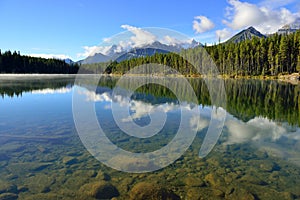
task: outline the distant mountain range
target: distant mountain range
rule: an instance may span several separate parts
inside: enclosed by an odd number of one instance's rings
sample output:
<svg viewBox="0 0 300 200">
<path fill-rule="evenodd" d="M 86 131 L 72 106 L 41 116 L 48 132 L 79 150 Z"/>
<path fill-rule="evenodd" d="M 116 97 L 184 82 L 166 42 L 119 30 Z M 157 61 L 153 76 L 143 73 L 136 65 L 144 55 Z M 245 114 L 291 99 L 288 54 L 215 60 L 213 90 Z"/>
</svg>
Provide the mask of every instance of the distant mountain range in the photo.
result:
<svg viewBox="0 0 300 200">
<path fill-rule="evenodd" d="M 116 60 L 114 61 L 120 62 L 124 60 L 141 57 L 147 56 L 151 56 L 157 53 L 162 54 L 160 53 L 179 52 L 183 49 L 192 48 L 193 48 L 202 44 L 194 40 L 191 41 L 191 42 L 187 44 L 187 43 L 172 45 L 163 44 L 163 43 L 156 41 L 151 44 L 148 44 L 137 48 L 133 48 L 129 50 L 125 50 L 120 52 L 116 51 L 118 47 L 116 45 L 112 45 L 108 51 L 107 50 L 105 54 L 101 53 L 97 53 L 84 59 L 77 62 L 77 63 L 84 64 L 89 64 L 103 62 L 107 62 L 111 60 Z"/>
<path fill-rule="evenodd" d="M 171 52 L 179 52 L 183 49 L 194 48 L 198 46 L 202 46 L 201 43 L 194 40 L 190 41 L 192 42 L 179 44 L 169 45 L 156 41 L 150 44 L 145 45 L 140 47 L 132 48 L 128 50 L 122 50 L 116 45 L 112 45 L 105 53 L 97 53 L 75 63 L 83 64 L 89 64 L 103 62 L 114 61 L 120 62 L 124 60 L 146 56 L 151 56 L 157 53 L 163 54 Z M 254 37 L 259 38 L 266 38 L 267 36 L 261 33 L 252 26 L 241 31 L 225 42 L 228 43 L 237 43 L 254 38 Z M 277 33 L 280 34 L 284 33 L 288 34 L 300 29 L 300 20 L 290 25 L 286 25 L 279 29 Z M 65 59 L 66 62 L 70 64 L 74 63 L 71 59 Z"/>
</svg>

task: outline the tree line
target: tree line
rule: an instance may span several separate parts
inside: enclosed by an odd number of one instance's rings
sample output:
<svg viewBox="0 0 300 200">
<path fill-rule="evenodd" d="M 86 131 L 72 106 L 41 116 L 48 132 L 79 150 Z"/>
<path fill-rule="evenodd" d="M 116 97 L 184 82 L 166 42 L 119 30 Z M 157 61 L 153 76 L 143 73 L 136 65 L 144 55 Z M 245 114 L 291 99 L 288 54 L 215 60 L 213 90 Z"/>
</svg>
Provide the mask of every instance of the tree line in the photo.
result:
<svg viewBox="0 0 300 200">
<path fill-rule="evenodd" d="M 14 51 L 13 54 L 11 51 L 7 51 L 3 53 L 2 53 L 0 49 L 0 73 L 29 73 L 52 74 L 72 74 L 77 73 L 79 67 L 76 63 L 71 65 L 66 63 L 65 61 L 57 59 L 47 59 L 43 58 L 33 57 L 22 55 L 21 56 L 19 52 Z"/>
<path fill-rule="evenodd" d="M 126 60 L 119 62 L 114 61 L 109 63 L 100 63 L 83 65 L 83 67 L 94 73 L 121 74 L 125 73 L 134 67 L 150 63 L 156 63 L 168 66 L 174 69 L 184 75 L 195 75 L 200 74 L 193 65 L 196 65 L 206 72 L 210 71 L 207 66 L 211 66 L 211 59 L 214 61 L 220 74 L 232 76 L 276 76 L 282 74 L 288 74 L 300 71 L 300 31 L 287 35 L 281 35 L 275 34 L 266 38 L 261 38 L 261 39 L 254 37 L 254 39 L 242 41 L 238 43 L 221 43 L 210 46 L 200 47 L 184 50 L 178 53 L 158 54 Z M 164 75 L 172 72 L 164 71 Z"/>
<path fill-rule="evenodd" d="M 297 33 L 286 35 L 281 35 L 275 34 L 269 37 L 260 39 L 255 37 L 251 40 L 247 40 L 237 43 L 225 43 L 206 47 L 206 49 L 213 59 L 218 67 L 220 73 L 230 75 L 240 75 L 245 76 L 249 75 L 251 76 L 268 75 L 275 76 L 281 74 L 288 74 L 300 71 L 300 31 L 296 32 Z"/>
</svg>

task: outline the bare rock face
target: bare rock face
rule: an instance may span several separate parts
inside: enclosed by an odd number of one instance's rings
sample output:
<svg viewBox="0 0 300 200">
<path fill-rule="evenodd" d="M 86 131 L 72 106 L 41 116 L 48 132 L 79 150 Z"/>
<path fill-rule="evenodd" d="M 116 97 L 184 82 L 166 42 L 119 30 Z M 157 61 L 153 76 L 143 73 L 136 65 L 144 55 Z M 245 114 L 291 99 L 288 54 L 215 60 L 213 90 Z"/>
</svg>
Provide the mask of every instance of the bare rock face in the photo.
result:
<svg viewBox="0 0 300 200">
<path fill-rule="evenodd" d="M 180 198 L 175 194 L 171 191 L 168 190 L 157 184 L 153 183 L 144 182 L 140 182 L 134 186 L 130 192 L 130 199 L 133 200 L 142 200 L 146 199 L 151 200 L 179 200 Z"/>
</svg>

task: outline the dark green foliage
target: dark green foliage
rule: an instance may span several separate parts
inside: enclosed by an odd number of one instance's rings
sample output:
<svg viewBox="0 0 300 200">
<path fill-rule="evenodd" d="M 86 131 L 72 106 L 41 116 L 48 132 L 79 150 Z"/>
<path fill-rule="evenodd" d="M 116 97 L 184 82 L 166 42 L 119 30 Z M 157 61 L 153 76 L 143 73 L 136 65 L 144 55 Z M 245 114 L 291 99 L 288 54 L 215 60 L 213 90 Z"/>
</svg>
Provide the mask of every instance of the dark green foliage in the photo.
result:
<svg viewBox="0 0 300 200">
<path fill-rule="evenodd" d="M 299 65 L 300 57 L 300 32 L 295 32 L 297 33 L 286 35 L 278 35 L 276 34 L 267 38 L 254 38 L 250 40 L 243 41 L 236 44 L 231 43 L 227 43 L 206 47 L 207 52 L 211 55 L 218 67 L 220 73 L 233 76 L 239 75 L 241 76 L 248 75 L 252 76 L 269 75 L 275 75 L 298 72 L 300 71 Z"/>
<path fill-rule="evenodd" d="M 116 62 L 116 61 L 109 64 L 105 71 L 107 73 L 119 74 L 123 74 L 130 70 L 131 69 L 137 66 L 153 63 L 159 64 L 170 67 L 174 69 L 184 75 L 186 75 L 197 74 L 196 69 L 181 56 L 175 53 L 169 53 L 167 54 L 155 54 L 152 56 L 147 56 L 143 57 L 135 58 L 128 60 L 121 61 L 120 63 Z M 162 73 L 165 75 L 173 73 L 166 69 Z M 145 69 L 144 74 L 146 74 L 150 72 Z"/>
<path fill-rule="evenodd" d="M 49 59 L 26 56 L 21 55 L 15 51 L 15 52 L 11 53 L 11 51 L 7 51 L 3 53 L 2 54 L 0 50 L 0 73 L 29 73 L 52 74 L 73 74 L 78 72 L 79 66 L 76 64 L 68 65 L 65 61 L 57 59 Z"/>
</svg>

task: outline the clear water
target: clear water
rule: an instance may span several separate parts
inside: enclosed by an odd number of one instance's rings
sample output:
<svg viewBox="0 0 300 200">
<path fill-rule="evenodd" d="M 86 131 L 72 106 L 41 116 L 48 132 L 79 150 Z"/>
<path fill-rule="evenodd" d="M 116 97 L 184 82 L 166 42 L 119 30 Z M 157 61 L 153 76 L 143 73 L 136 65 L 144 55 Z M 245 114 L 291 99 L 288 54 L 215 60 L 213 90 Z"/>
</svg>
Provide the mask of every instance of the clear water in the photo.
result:
<svg viewBox="0 0 300 200">
<path fill-rule="evenodd" d="M 167 117 L 165 125 L 157 135 L 149 138 L 136 138 L 123 133 L 115 123 L 111 110 L 112 90 L 118 78 L 104 77 L 99 83 L 96 93 L 89 89 L 89 85 L 74 85 L 74 76 L 40 77 L 2 77 L 0 79 L 0 93 L 2 97 L 0 103 L 0 199 L 158 199 L 245 199 L 300 199 L 300 193 L 300 106 L 300 86 L 274 81 L 246 80 L 225 80 L 227 99 L 227 115 L 222 134 L 213 150 L 204 158 L 199 158 L 198 153 L 206 133 L 212 107 L 208 92 L 202 79 L 189 79 L 196 92 L 201 118 L 201 126 L 192 144 L 184 154 L 172 164 L 162 169 L 147 173 L 128 173 L 118 171 L 106 166 L 93 157 L 81 142 L 76 130 L 72 113 L 72 93 L 75 87 L 82 89 L 84 98 L 95 103 L 96 115 L 108 138 L 122 149 L 137 153 L 154 151 L 168 144 L 174 137 L 178 128 L 181 114 L 179 104 L 174 94 L 170 91 L 154 84 L 139 88 L 131 97 L 129 112 L 135 123 L 141 127 L 146 126 L 151 122 L 149 112 L 165 112 Z M 122 100 L 113 102 L 122 106 Z M 138 77 L 131 77 L 131 81 L 137 81 Z"/>
</svg>

